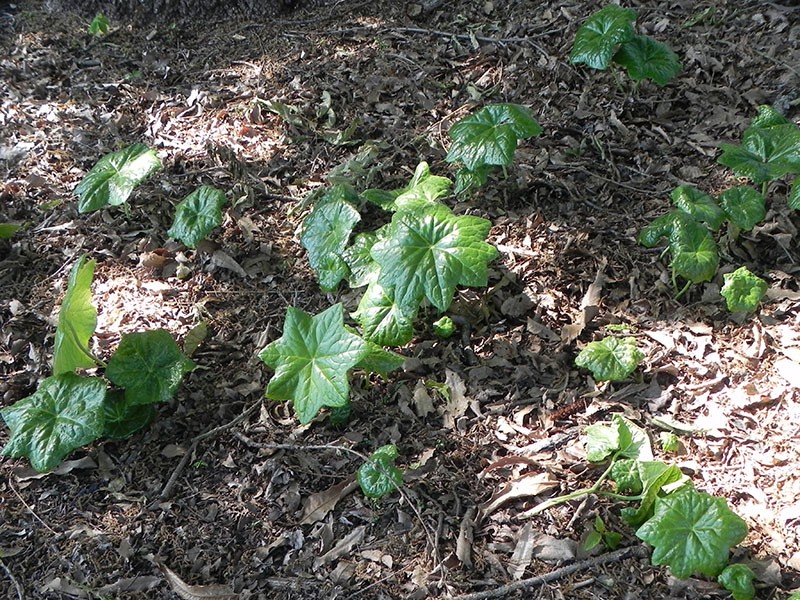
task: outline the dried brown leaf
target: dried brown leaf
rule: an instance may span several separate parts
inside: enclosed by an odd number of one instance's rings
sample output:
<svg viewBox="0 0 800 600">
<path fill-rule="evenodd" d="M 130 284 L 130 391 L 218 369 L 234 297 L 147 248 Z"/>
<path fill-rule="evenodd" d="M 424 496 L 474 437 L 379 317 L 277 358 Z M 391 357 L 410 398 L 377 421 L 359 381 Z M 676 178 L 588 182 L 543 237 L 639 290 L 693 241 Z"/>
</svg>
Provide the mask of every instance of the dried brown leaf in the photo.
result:
<svg viewBox="0 0 800 600">
<path fill-rule="evenodd" d="M 158 564 L 168 583 L 172 589 L 177 595 L 185 600 L 231 600 L 239 597 L 229 586 L 221 585 L 188 585 L 175 573 L 163 564 Z"/>
<path fill-rule="evenodd" d="M 537 496 L 553 489 L 559 485 L 558 480 L 546 471 L 541 473 L 530 473 L 508 483 L 487 502 L 481 505 L 480 511 L 482 518 L 491 514 L 503 504 L 509 501 L 520 498 Z"/>
<path fill-rule="evenodd" d="M 355 478 L 351 477 L 323 491 L 315 493 L 305 498 L 303 502 L 303 514 L 301 520 L 301 525 L 309 525 L 317 522 L 323 519 L 335 506 L 337 502 L 354 491 L 358 488 L 358 484 Z"/>
</svg>

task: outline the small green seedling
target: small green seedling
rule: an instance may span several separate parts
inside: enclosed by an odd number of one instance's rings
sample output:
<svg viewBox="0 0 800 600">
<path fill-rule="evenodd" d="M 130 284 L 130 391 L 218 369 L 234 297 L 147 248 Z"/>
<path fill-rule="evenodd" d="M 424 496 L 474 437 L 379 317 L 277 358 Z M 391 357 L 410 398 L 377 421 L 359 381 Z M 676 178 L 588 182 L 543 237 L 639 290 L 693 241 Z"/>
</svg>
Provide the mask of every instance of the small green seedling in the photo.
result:
<svg viewBox="0 0 800 600">
<path fill-rule="evenodd" d="M 768 284 L 762 279 L 750 272 L 745 265 L 733 272 L 723 275 L 724 283 L 720 293 L 725 299 L 728 310 L 732 312 L 752 312 L 757 308 L 768 288 Z"/>
<path fill-rule="evenodd" d="M 669 453 L 676 453 L 680 451 L 681 445 L 679 437 L 675 434 L 671 432 L 662 431 L 659 435 L 660 444 L 662 451 Z"/>
<path fill-rule="evenodd" d="M 676 54 L 668 47 L 647 36 L 635 34 L 633 24 L 637 16 L 636 11 L 615 5 L 608 5 L 590 16 L 577 31 L 569 61 L 574 64 L 582 63 L 596 70 L 606 70 L 613 62 L 623 67 L 631 79 L 637 82 L 648 78 L 663 87 L 680 72 L 681 64 Z"/>
<path fill-rule="evenodd" d="M 487 180 L 490 169 L 494 166 L 505 168 L 511 164 L 519 141 L 542 134 L 542 129 L 526 107 L 519 105 L 506 103 L 489 105 L 457 122 L 450 129 L 448 133 L 452 143 L 445 160 L 449 162 L 460 162 L 463 166 L 456 174 L 456 194 L 460 194 L 484 184 Z"/>
<path fill-rule="evenodd" d="M 621 510 L 622 518 L 636 529 L 635 534 L 653 547 L 652 561 L 653 565 L 667 565 L 677 578 L 687 578 L 698 572 L 713 578 L 719 576 L 727 566 L 730 549 L 744 539 L 748 530 L 746 523 L 729 508 L 725 500 L 696 490 L 678 467 L 654 460 L 647 433 L 623 417 L 615 414 L 610 423 L 591 425 L 585 429 L 587 459 L 594 463 L 608 462 L 607 467 L 592 486 L 545 501 L 523 514 L 528 517 L 558 505 L 592 494 L 639 505 Z M 615 491 L 608 490 L 605 483 L 610 480 L 615 481 Z"/>
<path fill-rule="evenodd" d="M 434 333 L 445 340 L 450 337 L 455 333 L 456 327 L 453 319 L 447 316 L 444 316 L 433 323 L 433 327 Z"/>
<path fill-rule="evenodd" d="M 194 191 L 178 204 L 173 224 L 168 232 L 169 236 L 182 242 L 189 248 L 195 248 L 211 231 L 222 223 L 222 208 L 226 202 L 225 194 L 220 190 L 211 186 L 204 185 Z"/>
<path fill-rule="evenodd" d="M 741 564 L 731 564 L 726 567 L 718 577 L 718 582 L 727 590 L 731 593 L 734 600 L 752 600 L 755 596 L 755 588 L 752 581 L 755 579 L 755 574 L 748 566 Z"/>
<path fill-rule="evenodd" d="M 400 488 L 403 482 L 403 473 L 395 464 L 398 454 L 396 446 L 391 444 L 380 448 L 370 455 L 368 462 L 364 463 L 357 471 L 356 478 L 364 494 L 370 498 L 379 499 Z"/>
<path fill-rule="evenodd" d="M 109 206 L 117 206 L 125 203 L 135 188 L 161 167 L 161 163 L 155 153 L 144 145 L 137 143 L 122 150 L 107 155 L 98 162 L 75 188 L 74 193 L 79 198 L 78 207 L 80 213 L 90 212 Z"/>
<path fill-rule="evenodd" d="M 589 343 L 578 355 L 575 360 L 576 365 L 590 370 L 595 380 L 600 381 L 621 381 L 627 379 L 636 369 L 645 356 L 637 347 L 635 338 L 631 337 L 621 338 L 607 337 L 602 340 Z"/>
<path fill-rule="evenodd" d="M 155 414 L 152 404 L 169 400 L 174 394 L 184 375 L 194 369 L 195 365 L 181 353 L 171 335 L 162 329 L 124 335 L 119 346 L 106 365 L 91 355 L 88 344 L 96 328 L 97 312 L 92 303 L 91 286 L 95 264 L 84 256 L 79 259 L 71 270 L 67 290 L 60 310 L 55 342 L 53 367 L 54 375 L 42 381 L 35 393 L 0 411 L 0 415 L 11 430 L 9 442 L 2 451 L 2 455 L 28 458 L 35 469 L 40 472 L 51 471 L 72 451 L 101 437 L 116 439 L 127 437 L 148 423 Z M 106 381 L 100 377 L 85 377 L 74 373 L 78 369 L 93 368 L 99 365 L 106 367 L 106 378 L 121 388 L 109 390 Z"/>
<path fill-rule="evenodd" d="M 98 13 L 93 19 L 90 24 L 88 28 L 89 34 L 99 37 L 108 33 L 110 24 L 108 19 L 102 13 Z"/>
<path fill-rule="evenodd" d="M 6 240 L 12 238 L 15 233 L 20 230 L 22 226 L 17 224 L 9 223 L 0 223 L 0 240 Z"/>
<path fill-rule="evenodd" d="M 598 515 L 595 518 L 592 528 L 589 532 L 583 544 L 584 550 L 588 552 L 592 550 L 602 543 L 608 548 L 612 550 L 617 548 L 623 536 L 618 532 L 608 530 L 602 518 Z"/>
</svg>

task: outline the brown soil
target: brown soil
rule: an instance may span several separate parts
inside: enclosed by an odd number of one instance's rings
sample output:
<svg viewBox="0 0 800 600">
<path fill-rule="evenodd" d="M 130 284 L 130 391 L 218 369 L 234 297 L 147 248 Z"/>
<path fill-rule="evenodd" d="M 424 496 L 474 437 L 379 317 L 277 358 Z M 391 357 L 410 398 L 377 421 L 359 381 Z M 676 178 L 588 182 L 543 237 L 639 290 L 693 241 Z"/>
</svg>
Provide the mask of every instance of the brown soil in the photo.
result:
<svg viewBox="0 0 800 600">
<path fill-rule="evenodd" d="M 722 242 L 722 267 L 716 279 L 675 301 L 668 269 L 658 252 L 636 244 L 642 226 L 669 209 L 669 191 L 684 182 L 715 193 L 734 183 L 730 171 L 716 163 L 720 143 L 738 139 L 759 104 L 771 103 L 799 122 L 800 9 L 788 2 L 636 2 L 639 30 L 669 44 L 683 60 L 683 72 L 664 88 L 568 64 L 577 25 L 601 5 L 586 1 L 555 2 L 446 0 L 430 11 L 402 2 L 347 2 L 280 20 L 135 26 L 116 21 L 105 38 L 88 36 L 86 15 L 51 14 L 30 0 L 0 19 L 0 222 L 24 223 L 26 227 L 0 246 L 0 407 L 27 397 L 50 371 L 54 323 L 70 266 L 82 253 L 98 260 L 93 296 L 100 313 L 93 351 L 106 358 L 124 333 L 162 327 L 180 340 L 203 319 L 211 332 L 192 358 L 199 365 L 152 424 L 126 441 L 97 443 L 73 453 L 56 473 L 37 476 L 22 459 L 0 461 L 0 588 L 3 598 L 174 598 L 163 564 L 189 585 L 228 585 L 242 598 L 442 598 L 484 591 L 506 598 L 724 598 L 718 584 L 702 578 L 679 581 L 649 561 L 641 543 L 619 518 L 620 505 L 595 497 L 522 520 L 518 515 L 550 496 L 587 486 L 599 472 L 587 465 L 580 436 L 586 426 L 621 413 L 658 436 L 658 418 L 668 417 L 690 429 L 675 460 L 701 490 L 724 497 L 751 528 L 733 560 L 756 562 L 759 598 L 785 598 L 800 582 L 800 480 L 797 476 L 800 418 L 800 314 L 798 214 L 786 208 L 787 181 L 771 185 L 766 221 L 734 242 Z M 340 300 L 352 309 L 356 294 L 321 294 L 296 236 L 305 196 L 370 142 L 377 149 L 365 175 L 372 187 L 399 188 L 423 159 L 440 175 L 454 172 L 445 161 L 448 127 L 470 111 L 493 101 L 529 105 L 545 133 L 522 144 L 506 177 L 499 173 L 470 200 L 447 200 L 458 211 L 492 219 L 490 241 L 501 249 L 486 290 L 462 290 L 450 312 L 461 318 L 462 334 L 443 342 L 430 331 L 433 312 L 422 317 L 414 342 L 400 349 L 408 365 L 387 379 L 354 377 L 352 421 L 337 429 L 322 419 L 301 428 L 287 405 L 261 400 L 271 373 L 255 354 L 280 334 L 287 305 L 316 313 Z M 136 141 L 156 148 L 166 167 L 135 191 L 129 207 L 79 215 L 71 190 L 101 156 Z M 628 382 L 598 385 L 573 363 L 578 350 L 616 325 L 627 325 L 647 357 Z M 195 252 L 167 238 L 174 205 L 201 183 L 220 187 L 230 199 L 223 225 Z M 348 485 L 362 460 L 337 446 L 366 453 L 389 442 L 398 445 L 405 490 L 374 503 Z M 742 264 L 769 281 L 770 292 L 756 315 L 728 314 L 719 294 L 723 273 Z M 577 548 L 597 515 L 622 534 L 627 555 L 595 565 Z M 578 571 L 503 596 L 501 585 L 578 564 Z M 523 491 L 474 524 L 474 515 L 509 484 Z M 345 129 L 356 118 L 355 145 L 332 145 L 319 132 Z M 296 126 L 264 108 L 269 99 L 295 107 L 304 121 Z M 428 381 L 463 387 L 463 402 L 443 400 Z M 534 546 L 515 571 L 511 558 L 527 544 Z M 308 517 L 309 505 L 320 499 L 331 505 Z M 320 109 L 328 93 L 334 117 Z"/>
</svg>

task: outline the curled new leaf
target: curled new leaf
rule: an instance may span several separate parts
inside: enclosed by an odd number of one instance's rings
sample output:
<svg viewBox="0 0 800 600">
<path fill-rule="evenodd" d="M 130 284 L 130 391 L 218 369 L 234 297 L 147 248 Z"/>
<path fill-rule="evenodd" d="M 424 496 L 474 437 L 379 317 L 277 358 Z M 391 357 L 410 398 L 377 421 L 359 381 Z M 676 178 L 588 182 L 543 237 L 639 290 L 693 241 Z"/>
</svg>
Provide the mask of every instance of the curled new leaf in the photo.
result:
<svg viewBox="0 0 800 600">
<path fill-rule="evenodd" d="M 574 64 L 583 63 L 592 68 L 602 70 L 607 69 L 618 45 L 634 38 L 634 33 L 632 25 L 637 15 L 635 11 L 611 4 L 594 13 L 581 26 L 576 33 L 575 40 L 570 57 L 570 62 Z"/>
<path fill-rule="evenodd" d="M 195 367 L 194 363 L 183 354 L 170 334 L 163 329 L 124 335 L 116 351 L 109 361 L 105 375 L 115 384 L 125 389 L 125 398 L 130 405 L 150 404 L 168 400 L 173 396 L 185 374 L 191 372 Z"/>
<path fill-rule="evenodd" d="M 79 199 L 78 208 L 81 213 L 97 210 L 106 206 L 115 206 L 123 204 L 132 193 L 133 189 L 161 167 L 161 163 L 155 153 L 143 144 L 137 143 L 122 150 L 106 155 L 95 165 L 74 190 Z"/>
<path fill-rule="evenodd" d="M 57 375 L 71 372 L 78 368 L 90 368 L 96 366 L 96 362 L 88 350 L 88 343 L 96 328 L 97 322 L 97 312 L 92 303 L 91 285 L 96 264 L 95 260 L 87 260 L 83 255 L 73 267 L 68 280 L 67 290 L 60 309 L 54 344 L 53 373 Z"/>
<path fill-rule="evenodd" d="M 34 469 L 40 472 L 51 471 L 72 451 L 99 438 L 104 433 L 103 416 L 103 403 L 107 387 L 101 378 L 82 378 L 72 372 L 49 377 L 42 382 L 34 394 L 0 411 L 2 417 L 11 431 L 10 440 L 3 450 L 2 455 L 14 457 L 27 457 Z"/>
<path fill-rule="evenodd" d="M 718 577 L 718 581 L 726 590 L 730 591 L 734 600 L 752 600 L 755 596 L 755 589 L 753 582 L 756 576 L 754 572 L 747 566 L 743 564 L 731 564 L 726 567 Z"/>
<path fill-rule="evenodd" d="M 369 461 L 363 464 L 357 471 L 356 478 L 364 494 L 368 497 L 378 499 L 390 493 L 402 485 L 403 477 L 402 471 L 393 464 L 398 456 L 397 447 L 391 444 L 382 447 L 377 450 L 369 457 Z"/>
<path fill-rule="evenodd" d="M 620 381 L 625 379 L 633 372 L 644 357 L 643 353 L 637 348 L 635 337 L 621 338 L 608 337 L 600 341 L 589 343 L 578 355 L 575 360 L 576 365 L 589 369 L 596 380 L 601 381 Z"/>
<path fill-rule="evenodd" d="M 182 242 L 188 247 L 194 248 L 216 227 L 222 223 L 222 208 L 226 201 L 225 194 L 220 190 L 211 186 L 204 185 L 194 191 L 178 204 L 173 224 L 168 232 L 169 236 Z"/>
<path fill-rule="evenodd" d="M 720 292 L 726 300 L 728 310 L 732 312 L 745 311 L 749 312 L 755 310 L 769 287 L 765 281 L 752 273 L 745 265 L 731 273 L 727 273 L 723 276 L 724 284 Z"/>
<path fill-rule="evenodd" d="M 730 510 L 725 499 L 711 496 L 688 486 L 674 493 L 655 500 L 655 514 L 635 532 L 638 537 L 653 546 L 652 563 L 656 565 L 668 565 L 677 578 L 687 578 L 697 572 L 712 577 L 719 575 L 727 564 L 730 549 L 744 539 L 748 530 L 746 523 L 737 515 Z"/>
</svg>

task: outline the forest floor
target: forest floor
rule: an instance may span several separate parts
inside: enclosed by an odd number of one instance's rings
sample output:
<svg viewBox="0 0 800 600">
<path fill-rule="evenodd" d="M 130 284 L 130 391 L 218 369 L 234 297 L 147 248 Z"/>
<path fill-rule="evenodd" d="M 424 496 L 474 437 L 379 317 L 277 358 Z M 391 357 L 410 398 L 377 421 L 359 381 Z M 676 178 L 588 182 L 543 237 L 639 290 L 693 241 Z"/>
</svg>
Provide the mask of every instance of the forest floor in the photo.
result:
<svg viewBox="0 0 800 600">
<path fill-rule="evenodd" d="M 800 122 L 800 8 L 790 3 L 743 1 L 635 2 L 638 30 L 670 45 L 682 59 L 683 71 L 664 88 L 569 64 L 569 52 L 579 23 L 602 5 L 580 0 L 561 2 L 447 0 L 432 10 L 407 2 L 347 2 L 266 22 L 113 23 L 106 37 L 86 33 L 92 15 L 52 14 L 37 2 L 23 0 L 0 20 L 0 221 L 25 224 L 0 250 L 0 407 L 30 396 L 50 371 L 55 319 L 71 266 L 83 253 L 98 261 L 92 294 L 100 317 L 92 351 L 106 359 L 124 333 L 164 327 L 180 342 L 202 320 L 210 333 L 191 358 L 199 365 L 151 424 L 124 441 L 105 441 L 77 450 L 52 474 L 36 474 L 24 459 L 0 460 L 0 595 L 4 598 L 175 598 L 161 564 L 189 585 L 224 585 L 242 598 L 447 598 L 482 592 L 497 598 L 714 598 L 728 595 L 712 578 L 675 579 L 665 567 L 651 566 L 648 549 L 620 517 L 621 503 L 593 495 L 524 519 L 519 516 L 546 498 L 590 485 L 601 469 L 586 463 L 584 428 L 620 413 L 658 438 L 665 422 L 682 433 L 680 453 L 658 457 L 678 464 L 700 490 L 723 497 L 751 528 L 731 559 L 752 565 L 757 574 L 757 598 L 784 598 L 800 584 L 800 278 L 799 214 L 786 207 L 787 181 L 770 185 L 767 218 L 753 230 L 720 242 L 721 270 L 676 301 L 666 258 L 636 243 L 641 228 L 670 209 L 670 192 L 681 183 L 715 194 L 737 182 L 717 161 L 721 143 L 738 140 L 760 104 L 772 104 Z M 486 289 L 461 289 L 451 309 L 462 329 L 447 341 L 433 335 L 433 309 L 420 318 L 413 342 L 399 349 L 406 366 L 386 379 L 356 374 L 352 382 L 352 418 L 339 429 L 321 418 L 301 427 L 289 405 L 262 399 L 271 373 L 256 354 L 280 335 L 287 306 L 317 313 L 339 301 L 352 311 L 356 293 L 321 294 L 296 232 L 306 209 L 303 199 L 337 174 L 357 178 L 359 187 L 402 188 L 423 159 L 437 175 L 454 175 L 445 159 L 450 124 L 493 101 L 527 105 L 543 127 L 543 134 L 520 145 L 513 165 L 468 198 L 447 198 L 454 211 L 491 219 L 489 241 L 500 249 Z M 156 149 L 165 167 L 134 191 L 129 206 L 79 215 L 72 189 L 103 155 L 139 141 Z M 223 224 L 194 252 L 167 238 L 175 204 L 202 183 L 217 186 L 229 197 Z M 621 329 L 633 336 L 647 357 L 626 382 L 599 384 L 573 362 L 584 345 Z M 406 473 L 404 488 L 375 503 L 352 483 L 361 459 L 336 447 L 366 453 L 392 442 Z M 768 293 L 755 315 L 730 314 L 720 295 L 722 274 L 744 264 L 770 284 Z M 581 547 L 597 516 L 622 535 L 621 552 Z M 268 110 L 270 100 L 292 108 L 288 119 Z M 334 135 L 357 123 L 349 140 Z M 501 586 L 521 581 L 516 593 Z"/>
</svg>

